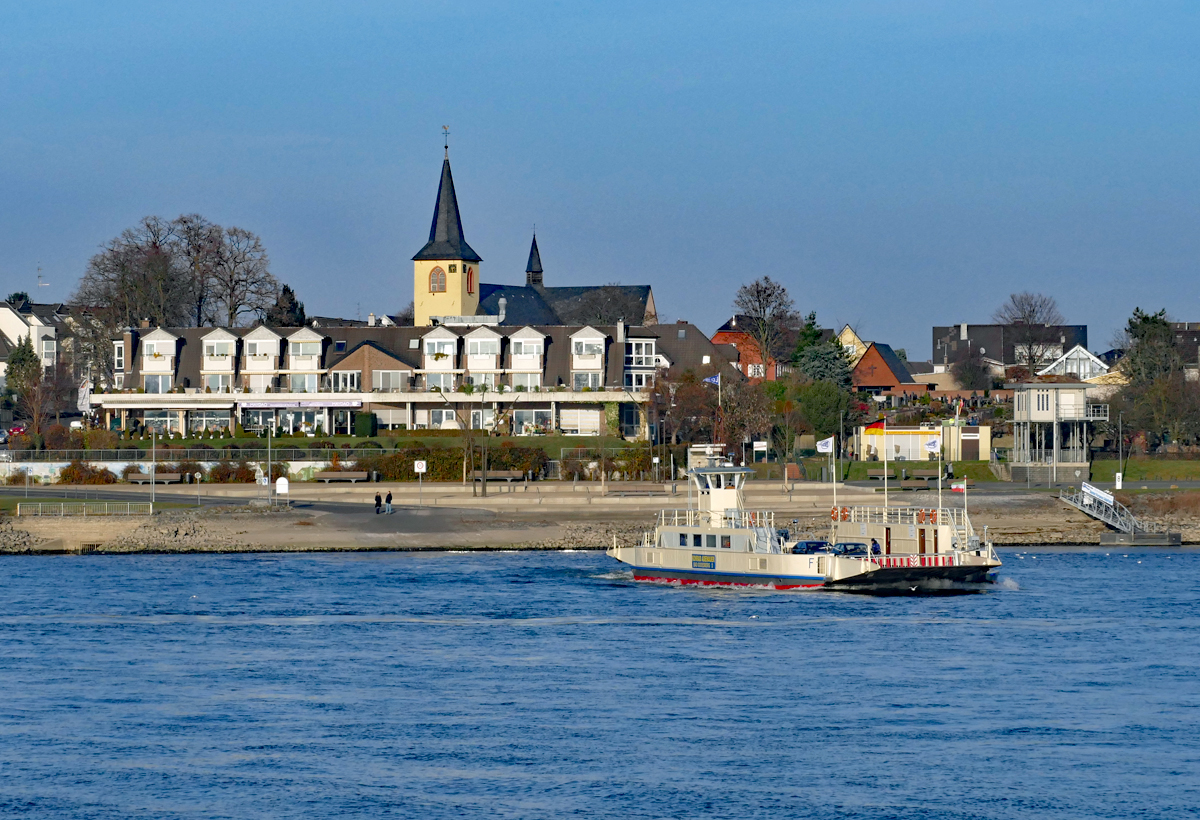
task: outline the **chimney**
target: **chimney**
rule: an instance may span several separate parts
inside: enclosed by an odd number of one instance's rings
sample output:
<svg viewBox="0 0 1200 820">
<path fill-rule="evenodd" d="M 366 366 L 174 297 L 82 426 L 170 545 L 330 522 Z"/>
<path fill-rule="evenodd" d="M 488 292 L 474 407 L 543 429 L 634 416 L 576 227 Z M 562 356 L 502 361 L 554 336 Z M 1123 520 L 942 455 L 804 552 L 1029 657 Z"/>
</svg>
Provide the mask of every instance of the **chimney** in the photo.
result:
<svg viewBox="0 0 1200 820">
<path fill-rule="evenodd" d="M 499 322 L 503 324 L 506 317 L 506 313 L 507 299 L 501 296 L 498 301 L 498 310 Z"/>
<path fill-rule="evenodd" d="M 616 342 L 623 345 L 626 339 L 626 328 L 624 318 L 622 317 L 617 320 L 616 331 L 617 335 Z"/>
<path fill-rule="evenodd" d="M 147 317 L 140 320 L 140 328 L 145 329 L 150 329 L 150 321 Z"/>
<path fill-rule="evenodd" d="M 124 352 L 124 368 L 122 372 L 129 372 L 132 368 L 132 360 L 134 343 L 138 336 L 137 330 L 130 329 L 123 334 Z"/>
<path fill-rule="evenodd" d="M 376 327 L 376 315 L 372 312 L 368 314 L 367 325 L 369 327 Z"/>
</svg>

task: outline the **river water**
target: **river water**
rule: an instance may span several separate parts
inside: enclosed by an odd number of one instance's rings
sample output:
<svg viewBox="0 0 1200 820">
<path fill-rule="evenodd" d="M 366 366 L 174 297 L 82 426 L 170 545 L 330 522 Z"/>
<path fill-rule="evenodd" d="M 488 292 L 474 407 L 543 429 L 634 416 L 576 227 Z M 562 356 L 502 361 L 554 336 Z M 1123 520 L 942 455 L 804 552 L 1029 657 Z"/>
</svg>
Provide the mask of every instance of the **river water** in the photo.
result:
<svg viewBox="0 0 1200 820">
<path fill-rule="evenodd" d="M 616 562 L 599 553 L 375 554 L 6 558 L 0 566 L 0 815 L 58 818 L 292 817 L 1165 818 L 1196 817 L 1200 796 L 1200 553 L 1186 550 L 1076 551 L 1036 549 L 1003 552 L 1002 582 L 988 593 L 955 597 L 876 597 L 824 592 L 729 591 L 632 583 Z"/>
</svg>

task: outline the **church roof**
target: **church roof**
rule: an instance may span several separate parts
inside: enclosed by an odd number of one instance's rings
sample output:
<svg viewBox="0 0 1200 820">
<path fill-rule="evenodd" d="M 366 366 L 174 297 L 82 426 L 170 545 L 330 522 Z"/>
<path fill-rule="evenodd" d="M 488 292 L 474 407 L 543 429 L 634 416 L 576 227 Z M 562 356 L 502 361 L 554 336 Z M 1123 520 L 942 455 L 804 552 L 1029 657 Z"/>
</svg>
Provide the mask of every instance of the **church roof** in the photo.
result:
<svg viewBox="0 0 1200 820">
<path fill-rule="evenodd" d="M 595 324 L 613 324 L 620 318 L 631 324 L 643 324 L 651 298 L 651 288 L 647 285 L 603 285 L 578 287 L 545 287 L 541 289 L 545 301 L 559 318 L 561 324 L 570 325 Z"/>
<path fill-rule="evenodd" d="M 555 313 L 546 302 L 538 288 L 526 286 L 502 285 L 481 283 L 478 314 L 494 316 L 499 314 L 499 298 L 506 299 L 504 325 L 558 325 L 563 324 Z"/>
<path fill-rule="evenodd" d="M 440 183 L 428 243 L 413 257 L 413 261 L 426 260 L 460 260 L 474 262 L 483 261 L 467 243 L 464 236 L 449 162 L 447 157 L 443 163 Z"/>
<path fill-rule="evenodd" d="M 526 273 L 543 273 L 542 265 L 536 239 L 536 234 L 533 237 L 530 251 L 526 269 Z"/>
</svg>

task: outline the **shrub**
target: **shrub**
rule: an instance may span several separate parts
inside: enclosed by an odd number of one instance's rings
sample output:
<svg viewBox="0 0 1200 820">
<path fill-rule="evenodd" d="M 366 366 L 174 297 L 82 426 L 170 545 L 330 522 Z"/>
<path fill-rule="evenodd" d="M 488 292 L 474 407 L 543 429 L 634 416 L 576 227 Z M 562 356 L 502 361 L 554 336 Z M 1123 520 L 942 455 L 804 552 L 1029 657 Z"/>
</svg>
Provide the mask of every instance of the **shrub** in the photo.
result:
<svg viewBox="0 0 1200 820">
<path fill-rule="evenodd" d="M 128 481 L 131 474 L 148 474 L 149 469 L 143 470 L 141 464 L 128 464 L 122 471 L 121 476 L 123 480 Z"/>
<path fill-rule="evenodd" d="M 29 474 L 28 468 L 18 468 L 10 473 L 6 480 L 7 485 L 12 486 L 21 486 L 25 484 Z M 36 479 L 29 482 L 36 483 Z"/>
<path fill-rule="evenodd" d="M 14 451 L 27 450 L 38 450 L 42 449 L 43 441 L 41 436 L 30 433 L 11 436 L 9 440 L 9 449 Z"/>
<path fill-rule="evenodd" d="M 209 472 L 208 481 L 218 483 L 254 483 L 256 476 L 255 470 L 244 461 L 234 463 L 227 460 L 221 460 Z"/>
<path fill-rule="evenodd" d="M 378 428 L 377 416 L 373 413 L 358 413 L 355 419 L 354 430 L 355 428 L 355 436 L 368 438 L 376 435 Z"/>
<path fill-rule="evenodd" d="M 84 439 L 86 448 L 92 450 L 97 450 L 116 449 L 119 440 L 118 435 L 114 431 L 102 429 L 88 430 L 84 435 Z"/>
<path fill-rule="evenodd" d="M 205 468 L 198 462 L 189 460 L 185 460 L 175 464 L 165 464 L 159 465 L 159 471 L 166 473 L 179 473 L 181 476 L 181 481 L 187 482 L 193 480 L 191 476 L 198 472 L 201 473 L 201 481 L 204 481 Z"/>
<path fill-rule="evenodd" d="M 362 449 L 372 449 L 381 450 L 386 449 L 378 441 L 369 440 L 356 444 L 357 448 Z"/>
<path fill-rule="evenodd" d="M 112 484 L 117 482 L 116 476 L 106 468 L 100 467 L 95 467 L 90 463 L 79 460 L 75 460 L 60 470 L 58 483 L 63 484 L 91 485 Z"/>
</svg>

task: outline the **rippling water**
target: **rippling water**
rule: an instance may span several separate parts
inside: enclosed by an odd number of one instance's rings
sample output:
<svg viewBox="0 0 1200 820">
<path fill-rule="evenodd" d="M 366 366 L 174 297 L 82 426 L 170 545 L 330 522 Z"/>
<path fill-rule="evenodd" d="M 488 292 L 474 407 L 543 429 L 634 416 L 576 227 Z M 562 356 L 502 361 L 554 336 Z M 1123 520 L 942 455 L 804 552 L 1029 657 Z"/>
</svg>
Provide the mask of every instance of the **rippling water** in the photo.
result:
<svg viewBox="0 0 1200 820">
<path fill-rule="evenodd" d="M 826 592 L 735 591 L 634 584 L 615 562 L 597 553 L 421 554 L 7 558 L 0 569 L 0 814 L 76 818 L 247 817 L 581 817 L 1060 818 L 1196 816 L 1200 798 L 1200 552 L 1157 550 L 1129 552 L 1031 550 L 1004 553 L 1003 583 L 984 595 L 884 599 Z"/>
</svg>

